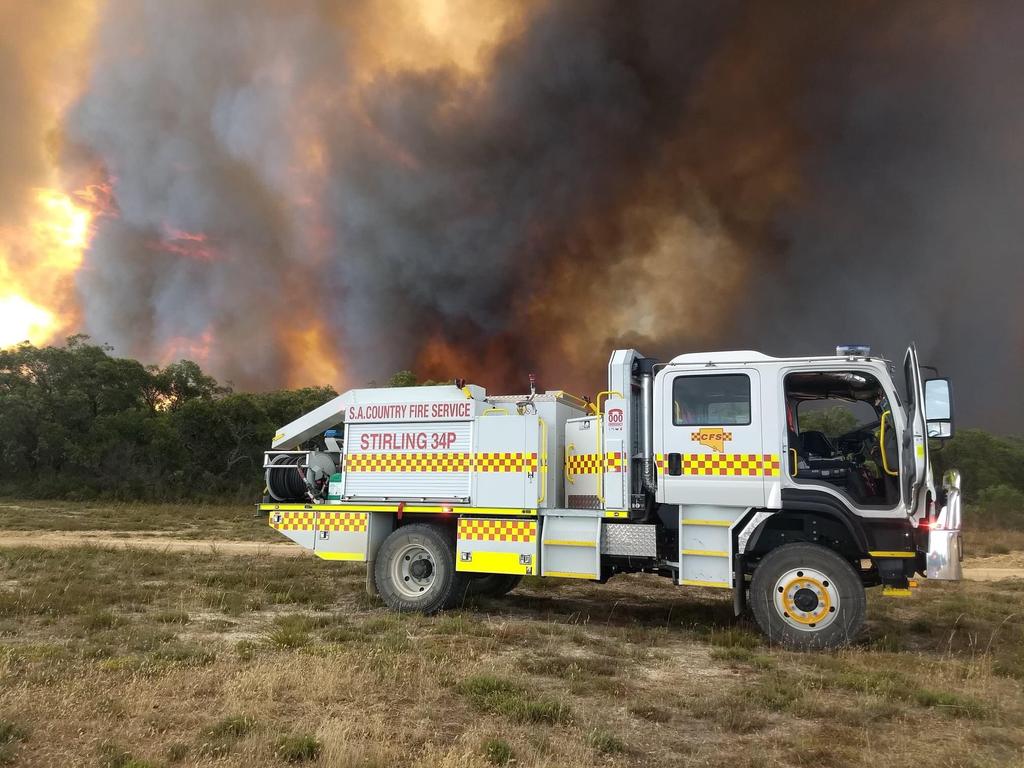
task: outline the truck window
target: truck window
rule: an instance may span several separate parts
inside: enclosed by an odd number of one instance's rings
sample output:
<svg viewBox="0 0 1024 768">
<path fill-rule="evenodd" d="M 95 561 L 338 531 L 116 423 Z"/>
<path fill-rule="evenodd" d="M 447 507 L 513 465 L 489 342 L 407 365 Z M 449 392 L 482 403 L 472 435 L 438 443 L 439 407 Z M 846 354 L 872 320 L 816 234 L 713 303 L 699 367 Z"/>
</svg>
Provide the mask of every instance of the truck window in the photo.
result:
<svg viewBox="0 0 1024 768">
<path fill-rule="evenodd" d="M 673 381 L 673 424 L 677 426 L 735 426 L 751 424 L 751 393 L 749 376 L 741 374 L 719 375 L 679 376 Z"/>
</svg>

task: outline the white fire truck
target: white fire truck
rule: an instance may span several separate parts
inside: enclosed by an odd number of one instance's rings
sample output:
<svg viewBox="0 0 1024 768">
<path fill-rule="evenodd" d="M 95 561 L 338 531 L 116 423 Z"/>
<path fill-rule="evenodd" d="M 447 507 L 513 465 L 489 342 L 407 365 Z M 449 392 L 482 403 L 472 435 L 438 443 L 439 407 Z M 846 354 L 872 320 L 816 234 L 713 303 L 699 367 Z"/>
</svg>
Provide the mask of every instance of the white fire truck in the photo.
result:
<svg viewBox="0 0 1024 768">
<path fill-rule="evenodd" d="M 839 347 L 835 356 L 778 359 L 753 351 L 694 353 L 660 363 L 631 349 L 614 351 L 608 367 L 608 388 L 591 402 L 560 391 L 537 392 L 531 376 L 529 394 L 490 396 L 478 386 L 464 384 L 351 390 L 278 430 L 265 462 L 267 488 L 261 505 L 273 528 L 323 559 L 366 563 L 367 588 L 394 609 L 430 613 L 461 603 L 467 594 L 504 595 L 526 576 L 603 582 L 617 574 L 649 571 L 683 586 L 731 590 L 737 614 L 748 608 L 769 638 L 792 647 L 834 647 L 856 636 L 865 618 L 865 587 L 881 586 L 884 595 L 909 595 L 916 574 L 947 581 L 961 578 L 960 475 L 950 470 L 937 487 L 929 459 L 929 443 L 953 436 L 950 381 L 924 377 L 913 346 L 900 370 L 865 347 Z M 848 415 L 841 431 L 820 428 L 837 407 Z"/>
</svg>

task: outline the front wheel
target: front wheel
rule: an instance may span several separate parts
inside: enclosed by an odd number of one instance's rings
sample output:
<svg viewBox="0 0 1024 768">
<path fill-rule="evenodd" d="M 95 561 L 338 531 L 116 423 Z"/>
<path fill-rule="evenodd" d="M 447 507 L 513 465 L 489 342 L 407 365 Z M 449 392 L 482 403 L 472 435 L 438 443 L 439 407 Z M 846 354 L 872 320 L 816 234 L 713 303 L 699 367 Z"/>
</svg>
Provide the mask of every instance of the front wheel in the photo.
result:
<svg viewBox="0 0 1024 768">
<path fill-rule="evenodd" d="M 401 611 L 415 611 L 430 615 L 449 606 L 465 594 L 466 575 L 456 572 L 453 543 L 443 527 L 427 524 L 410 524 L 397 529 L 389 535 L 378 551 L 374 566 L 374 575 L 379 595 L 391 609 Z"/>
<path fill-rule="evenodd" d="M 751 607 L 757 623 L 769 639 L 795 649 L 832 648 L 847 644 L 859 634 L 865 618 L 866 599 L 863 585 L 858 575 L 847 561 L 834 551 L 820 545 L 805 543 L 792 543 L 774 549 L 761 560 L 754 572 L 750 592 Z"/>
</svg>

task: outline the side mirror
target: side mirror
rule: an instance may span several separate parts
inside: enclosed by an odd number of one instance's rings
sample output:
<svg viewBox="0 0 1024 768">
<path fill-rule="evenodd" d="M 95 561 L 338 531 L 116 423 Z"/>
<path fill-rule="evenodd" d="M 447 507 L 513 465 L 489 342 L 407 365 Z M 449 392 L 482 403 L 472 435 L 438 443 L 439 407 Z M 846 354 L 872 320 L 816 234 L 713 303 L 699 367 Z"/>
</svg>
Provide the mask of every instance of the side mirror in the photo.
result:
<svg viewBox="0 0 1024 768">
<path fill-rule="evenodd" d="M 928 438 L 944 440 L 952 437 L 954 433 L 954 425 L 951 386 L 948 378 L 929 379 L 924 383 L 925 397 L 924 409 L 927 426 L 927 434 Z"/>
</svg>

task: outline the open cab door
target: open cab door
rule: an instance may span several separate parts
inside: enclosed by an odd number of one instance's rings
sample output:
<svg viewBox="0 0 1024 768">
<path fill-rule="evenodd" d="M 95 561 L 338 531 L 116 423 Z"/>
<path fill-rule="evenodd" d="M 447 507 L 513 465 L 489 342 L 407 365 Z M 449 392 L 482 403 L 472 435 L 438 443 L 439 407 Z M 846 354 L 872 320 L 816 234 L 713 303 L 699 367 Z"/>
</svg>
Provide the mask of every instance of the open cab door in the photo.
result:
<svg viewBox="0 0 1024 768">
<path fill-rule="evenodd" d="M 913 515 L 918 511 L 921 498 L 921 492 L 927 481 L 929 472 L 929 464 L 926 415 L 925 411 L 924 388 L 916 346 L 911 344 L 905 357 L 904 366 L 907 399 L 906 404 L 907 428 L 902 441 L 902 462 L 904 494 L 909 514 Z"/>
</svg>

